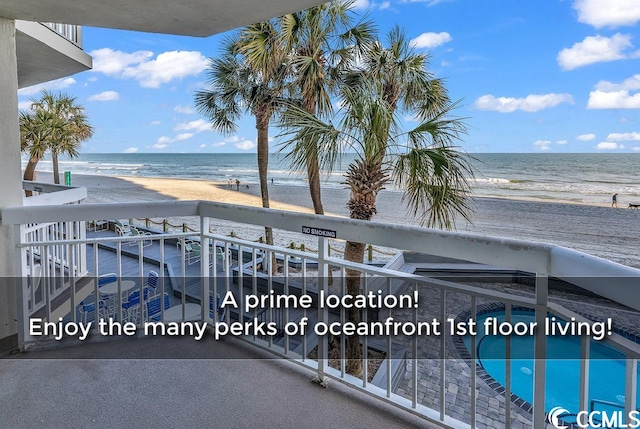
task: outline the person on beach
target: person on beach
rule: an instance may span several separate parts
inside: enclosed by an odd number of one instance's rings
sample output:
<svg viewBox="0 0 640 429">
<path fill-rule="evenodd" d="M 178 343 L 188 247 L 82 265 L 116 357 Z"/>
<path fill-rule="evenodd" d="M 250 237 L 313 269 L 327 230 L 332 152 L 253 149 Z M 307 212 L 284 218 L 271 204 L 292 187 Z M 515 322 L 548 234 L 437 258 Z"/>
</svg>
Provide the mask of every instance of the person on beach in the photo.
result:
<svg viewBox="0 0 640 429">
<path fill-rule="evenodd" d="M 236 183 L 237 191 L 239 191 L 240 187 L 240 183 L 239 179 L 236 179 Z"/>
<path fill-rule="evenodd" d="M 618 208 L 617 197 L 617 193 L 614 193 L 612 197 L 612 207 Z"/>
<path fill-rule="evenodd" d="M 232 189 L 232 178 L 229 178 L 228 183 L 227 189 Z"/>
<path fill-rule="evenodd" d="M 274 180 L 272 177 L 271 179 L 271 183 L 273 186 L 274 182 Z"/>
</svg>

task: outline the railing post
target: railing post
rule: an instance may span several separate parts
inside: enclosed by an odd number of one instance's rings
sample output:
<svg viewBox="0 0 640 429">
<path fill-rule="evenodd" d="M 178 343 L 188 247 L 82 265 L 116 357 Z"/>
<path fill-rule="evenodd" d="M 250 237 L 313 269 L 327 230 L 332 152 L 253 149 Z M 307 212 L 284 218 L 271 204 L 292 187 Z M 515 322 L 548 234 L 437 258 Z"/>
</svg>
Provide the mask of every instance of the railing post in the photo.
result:
<svg viewBox="0 0 640 429">
<path fill-rule="evenodd" d="M 75 25 L 75 42 L 81 49 L 82 47 L 82 26 L 78 25 Z"/>
<path fill-rule="evenodd" d="M 80 221 L 78 226 L 79 230 L 79 237 L 83 242 L 83 243 L 78 246 L 79 255 L 78 256 L 78 276 L 83 276 L 88 272 L 87 267 L 87 246 L 84 240 L 86 240 L 86 221 Z"/>
<path fill-rule="evenodd" d="M 168 223 L 167 219 L 163 219 L 162 223 L 163 227 L 163 230 L 166 234 L 168 231 Z"/>
<path fill-rule="evenodd" d="M 318 237 L 318 289 L 323 292 L 323 296 L 327 296 L 328 290 L 328 271 L 329 267 L 326 259 L 328 256 L 328 239 L 323 237 Z M 325 372 L 328 361 L 328 333 L 318 337 L 318 370 L 317 375 L 314 381 L 323 386 L 327 385 Z M 328 323 L 328 309 L 318 302 L 318 321 Z"/>
<path fill-rule="evenodd" d="M 636 411 L 637 389 L 637 373 L 638 359 L 632 358 L 631 359 L 627 358 L 626 362 L 625 381 L 625 422 L 628 426 L 620 426 L 623 427 L 630 427 L 630 418 L 632 412 Z"/>
<path fill-rule="evenodd" d="M 15 285 L 17 298 L 17 323 L 18 345 L 19 349 L 24 349 L 28 336 L 28 324 L 29 315 L 28 300 L 29 300 L 27 291 L 28 285 L 28 280 L 26 276 L 27 270 L 27 249 L 18 247 L 17 245 L 26 241 L 25 225 L 17 225 L 13 227 L 14 233 L 14 243 L 16 244 L 15 253 L 16 260 L 20 260 L 20 277 L 17 279 L 13 278 L 9 278 L 9 282 L 16 281 Z M 33 247 L 29 250 L 33 254 Z M 35 302 L 32 304 L 35 306 Z"/>
<path fill-rule="evenodd" d="M 535 294 L 536 298 L 535 319 L 537 326 L 535 334 L 534 363 L 534 382 L 533 423 L 533 428 L 543 428 L 545 425 L 545 400 L 546 378 L 546 358 L 547 340 L 544 328 L 547 315 L 548 293 L 548 275 L 536 274 Z"/>
<path fill-rule="evenodd" d="M 590 353 L 590 337 L 584 334 L 581 338 L 580 367 L 580 381 L 579 404 L 579 411 L 589 410 L 589 397 L 588 393 L 589 389 Z M 586 426 L 588 424 L 587 420 L 587 416 L 583 416 L 581 421 L 577 422 Z"/>
<path fill-rule="evenodd" d="M 209 284 L 210 268 L 209 264 L 210 256 L 210 240 L 204 235 L 209 229 L 209 218 L 200 216 L 200 232 L 201 254 L 201 259 L 200 263 L 201 269 L 201 291 L 200 296 L 202 297 L 201 302 L 201 320 L 203 321 L 208 320 L 208 314 L 210 298 L 209 297 Z M 213 294 L 213 304 L 214 322 L 217 313 L 216 302 L 216 298 Z M 215 257 L 215 247 L 214 250 L 214 259 Z M 215 245 L 215 241 L 213 241 L 214 247 Z"/>
</svg>

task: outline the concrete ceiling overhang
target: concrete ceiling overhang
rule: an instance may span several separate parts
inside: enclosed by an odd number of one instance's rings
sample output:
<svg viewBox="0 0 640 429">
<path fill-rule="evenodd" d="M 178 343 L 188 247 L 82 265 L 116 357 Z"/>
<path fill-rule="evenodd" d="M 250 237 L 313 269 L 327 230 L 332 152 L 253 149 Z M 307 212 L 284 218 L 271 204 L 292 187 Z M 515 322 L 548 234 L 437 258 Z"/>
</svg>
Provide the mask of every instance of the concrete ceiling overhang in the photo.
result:
<svg viewBox="0 0 640 429">
<path fill-rule="evenodd" d="M 62 37 L 46 26 L 36 22 L 16 21 L 16 45 L 18 77 L 18 87 L 22 88 L 39 83 L 67 76 L 90 69 L 92 65 L 92 58 L 79 47 Z"/>
<path fill-rule="evenodd" d="M 291 12 L 308 8 L 324 2 L 316 0 L 136 0 L 0 0 L 0 17 L 29 21 L 52 22 L 147 32 L 204 37 L 283 15 Z"/>
</svg>

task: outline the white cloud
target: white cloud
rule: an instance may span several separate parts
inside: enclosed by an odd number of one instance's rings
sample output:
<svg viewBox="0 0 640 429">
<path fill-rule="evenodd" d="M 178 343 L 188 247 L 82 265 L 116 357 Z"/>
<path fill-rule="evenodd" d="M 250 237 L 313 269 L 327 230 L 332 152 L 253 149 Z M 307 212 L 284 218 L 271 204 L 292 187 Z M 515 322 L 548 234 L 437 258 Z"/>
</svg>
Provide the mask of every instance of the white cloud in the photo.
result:
<svg viewBox="0 0 640 429">
<path fill-rule="evenodd" d="M 119 94 L 115 91 L 105 91 L 98 94 L 88 97 L 88 101 L 114 101 L 119 99 Z"/>
<path fill-rule="evenodd" d="M 132 53 L 127 53 L 120 51 L 113 50 L 109 48 L 101 48 L 103 49 L 94 50 L 88 53 L 93 57 L 93 66 L 92 71 L 99 72 L 112 77 L 119 77 L 123 74 L 124 70 L 132 66 L 136 66 L 148 60 L 153 56 L 153 52 L 149 51 L 136 51 Z"/>
<path fill-rule="evenodd" d="M 633 25 L 640 21 L 640 3 L 636 0 L 576 0 L 573 6 L 574 9 L 578 11 L 578 21 L 594 26 L 596 28 L 626 26 Z"/>
<path fill-rule="evenodd" d="M 76 83 L 76 79 L 69 77 L 54 80 L 47 82 L 26 87 L 18 90 L 18 95 L 22 95 L 26 96 L 40 93 L 43 89 L 50 90 L 61 90 L 67 88 L 72 85 Z"/>
<path fill-rule="evenodd" d="M 603 109 L 624 108 L 635 109 L 640 108 L 640 92 L 635 92 L 640 90 L 640 74 L 637 74 L 619 83 L 615 83 L 608 81 L 599 81 L 595 86 L 595 90 L 590 93 L 587 108 L 594 109 Z"/>
<path fill-rule="evenodd" d="M 237 143 L 234 145 L 237 149 L 244 150 L 249 150 L 253 149 L 257 146 L 256 145 L 253 141 L 249 140 L 244 140 L 244 141 Z"/>
<path fill-rule="evenodd" d="M 640 109 L 640 92 L 639 92 L 630 96 L 629 91 L 624 90 L 609 92 L 597 90 L 590 92 L 587 107 L 589 109 L 617 109 L 621 108 L 630 109 Z"/>
<path fill-rule="evenodd" d="M 220 142 L 218 142 L 211 144 L 211 147 L 221 147 L 226 145 L 226 142 L 222 141 Z"/>
<path fill-rule="evenodd" d="M 560 141 L 556 141 L 556 144 L 560 145 L 564 145 L 568 144 L 568 141 L 566 140 L 558 140 Z"/>
<path fill-rule="evenodd" d="M 586 37 L 582 42 L 575 43 L 571 48 L 566 48 L 560 51 L 557 57 L 558 63 L 563 70 L 572 70 L 590 64 L 601 62 L 606 62 L 629 58 L 634 58 L 638 56 L 638 51 L 630 52 L 628 50 L 633 48 L 630 35 L 625 35 L 618 33 L 611 37 L 595 36 Z"/>
<path fill-rule="evenodd" d="M 355 0 L 352 7 L 354 8 L 352 9 L 359 10 L 368 9 L 370 8 L 370 4 L 369 0 Z"/>
<path fill-rule="evenodd" d="M 595 89 L 605 91 L 631 90 L 631 91 L 640 89 L 640 73 L 626 79 L 620 83 L 613 83 L 609 81 L 600 81 L 595 85 Z"/>
<path fill-rule="evenodd" d="M 122 152 L 125 153 L 136 153 L 138 150 L 138 148 L 136 147 L 129 147 Z"/>
<path fill-rule="evenodd" d="M 160 125 L 161 123 L 161 121 L 155 120 L 151 122 L 150 125 Z"/>
<path fill-rule="evenodd" d="M 205 145 L 204 143 L 200 145 L 199 148 L 199 149 L 203 149 L 206 148 L 206 143 Z"/>
<path fill-rule="evenodd" d="M 448 61 L 444 60 L 441 61 L 441 66 L 443 67 L 447 67 L 451 65 Z"/>
<path fill-rule="evenodd" d="M 609 150 L 624 149 L 624 145 L 616 143 L 617 142 L 600 142 L 596 147 L 596 149 L 601 150 Z"/>
<path fill-rule="evenodd" d="M 534 141 L 533 145 L 536 149 L 544 151 L 549 150 L 550 150 L 551 141 L 545 140 L 539 140 L 535 142 Z"/>
<path fill-rule="evenodd" d="M 545 109 L 554 107 L 560 104 L 565 103 L 575 104 L 572 97 L 569 93 L 561 94 L 552 93 L 548 94 L 531 94 L 524 98 L 502 97 L 496 97 L 490 94 L 479 97 L 474 103 L 475 107 L 481 110 L 496 111 L 504 113 L 512 112 L 519 110 L 530 112 L 534 112 Z"/>
<path fill-rule="evenodd" d="M 632 147 L 632 150 L 635 151 L 640 151 L 640 146 L 636 146 Z"/>
<path fill-rule="evenodd" d="M 185 123 L 180 123 L 175 126 L 174 130 L 178 131 L 182 130 L 187 131 L 194 131 L 197 133 L 205 131 L 212 131 L 211 123 L 203 119 L 199 119 Z"/>
<path fill-rule="evenodd" d="M 192 133 L 180 133 L 182 134 L 178 134 L 173 140 L 174 141 L 180 141 L 189 139 L 195 135 Z"/>
<path fill-rule="evenodd" d="M 391 6 L 390 1 L 384 1 L 379 5 L 379 9 L 382 10 L 388 9 Z"/>
<path fill-rule="evenodd" d="M 181 79 L 188 76 L 197 75 L 207 67 L 207 59 L 198 51 L 172 51 L 161 53 L 154 60 L 152 51 L 139 51 L 128 53 L 107 48 L 103 48 L 89 53 L 94 57 L 94 65 L 93 70 L 114 77 L 126 79 L 131 78 L 136 79 L 142 87 L 157 88 L 162 84 L 177 79 Z"/>
<path fill-rule="evenodd" d="M 195 109 L 191 106 L 187 105 L 183 106 L 184 105 L 177 105 L 176 107 L 175 105 L 174 111 L 185 114 L 194 114 L 196 113 Z"/>
<path fill-rule="evenodd" d="M 453 40 L 449 33 L 445 32 L 436 33 L 432 32 L 426 32 L 411 40 L 410 44 L 416 48 L 432 48 L 440 46 L 452 40 Z"/>
<path fill-rule="evenodd" d="M 168 144 L 189 139 L 193 137 L 195 135 L 192 133 L 181 133 L 172 138 L 167 136 L 162 136 L 158 139 L 157 144 L 152 147 L 156 148 L 164 148 L 168 146 Z M 158 146 L 163 146 L 161 147 Z"/>
<path fill-rule="evenodd" d="M 586 134 L 582 134 L 577 136 L 576 139 L 579 141 L 590 141 L 595 140 L 596 136 L 596 135 L 592 133 L 588 133 Z"/>
<path fill-rule="evenodd" d="M 640 141 L 640 132 L 630 132 L 628 133 L 612 133 L 608 135 L 607 140 L 610 141 Z"/>
</svg>

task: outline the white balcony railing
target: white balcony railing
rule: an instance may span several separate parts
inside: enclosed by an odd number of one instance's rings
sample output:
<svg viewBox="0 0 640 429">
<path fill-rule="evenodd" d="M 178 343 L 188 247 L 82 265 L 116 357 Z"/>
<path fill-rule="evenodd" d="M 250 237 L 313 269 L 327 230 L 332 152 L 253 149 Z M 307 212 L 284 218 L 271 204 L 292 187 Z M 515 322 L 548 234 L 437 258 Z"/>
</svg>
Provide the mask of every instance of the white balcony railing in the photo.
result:
<svg viewBox="0 0 640 429">
<path fill-rule="evenodd" d="M 475 339 L 471 336 L 470 361 L 454 357 L 449 335 L 361 337 L 364 351 L 376 340 L 387 358 L 382 367 L 387 370 L 381 383 L 368 382 L 367 357 L 363 358 L 363 377 L 350 376 L 345 369 L 345 338 L 339 335 L 339 366 L 330 367 L 328 335 L 279 335 L 286 324 L 304 319 L 342 327 L 348 318 L 344 307 L 333 312 L 315 305 L 307 309 L 277 308 L 247 308 L 244 299 L 247 295 L 267 296 L 274 294 L 318 296 L 332 294 L 344 297 L 347 271 L 359 273 L 361 291 L 391 295 L 396 289 L 409 296 L 419 292 L 419 305 L 399 310 L 383 309 L 373 316 L 367 311 L 362 312 L 363 322 L 385 321 L 390 317 L 399 322 L 444 320 L 463 311 L 475 320 L 480 305 L 500 303 L 508 316 L 514 308 L 530 308 L 541 327 L 549 312 L 568 320 L 589 321 L 575 312 L 549 300 L 549 278 L 568 278 L 595 293 L 632 306 L 640 306 L 639 271 L 561 247 L 535 243 L 320 216 L 196 201 L 14 208 L 2 209 L 2 222 L 20 228 L 22 265 L 32 267 L 31 254 L 48 254 L 56 247 L 67 248 L 68 255 L 77 255 L 86 246 L 88 269 L 95 276 L 114 270 L 119 279 L 138 277 L 141 296 L 148 265 L 153 260 L 160 274 L 159 293 L 176 293 L 185 312 L 187 300 L 200 300 L 201 318 L 216 332 L 221 327 L 217 312 L 206 311 L 210 297 L 233 293 L 240 307 L 227 312 L 226 323 L 256 320 L 277 325 L 278 335 L 247 334 L 241 338 L 315 370 L 320 383 L 332 378 L 451 429 L 476 426 L 483 417 L 479 402 L 500 397 L 496 407 L 506 428 L 523 415 L 510 400 L 512 391 L 511 374 L 507 363 L 505 389 L 499 396 L 479 379 Z M 270 226 L 308 240 L 311 236 L 301 234 L 305 226 L 334 231 L 338 240 L 353 240 L 381 246 L 463 260 L 535 274 L 535 292 L 527 294 L 508 293 L 503 290 L 440 280 L 394 269 L 351 263 L 329 255 L 329 238 L 317 238 L 317 250 L 301 251 L 243 240 L 211 232 L 209 227 L 222 220 L 253 226 Z M 99 219 L 160 218 L 165 217 L 190 217 L 199 221 L 200 233 L 163 233 L 134 237 L 118 237 L 111 235 L 48 237 L 26 235 L 29 225 L 49 223 L 68 225 Z M 543 428 L 545 419 L 547 339 L 542 329 L 535 332 L 532 414 L 524 419 L 535 428 Z M 18 302 L 21 346 L 42 339 L 28 334 L 29 318 L 38 310 L 50 320 L 58 310 L 50 293 L 34 294 L 25 277 Z M 640 357 L 640 345 L 614 333 L 603 340 L 623 353 L 627 364 L 624 403 L 625 411 L 636 410 L 637 361 Z M 76 309 L 82 299 L 100 296 L 97 281 L 89 282 L 72 272 L 62 281 L 70 291 L 65 321 L 74 321 L 80 317 Z M 589 365 L 581 365 L 579 404 L 588 410 Z M 392 368 L 398 364 L 395 352 L 402 347 L 408 358 L 402 369 L 402 387 L 394 386 Z M 448 396 L 462 384 L 469 386 L 465 411 Z M 59 284 L 66 270 L 58 265 L 47 267 L 47 282 Z M 580 356 L 589 356 L 591 343 L 583 337 Z M 193 240 L 200 245 L 195 259 L 185 240 Z M 420 393 L 428 388 L 436 392 L 434 400 Z M 282 269 L 276 274 L 268 267 L 276 260 Z M 504 358 L 510 363 L 511 349 L 507 346 Z M 101 257 L 103 250 L 110 249 L 111 257 Z M 119 305 L 115 317 L 125 316 Z M 308 355 L 316 347 L 318 359 Z M 144 247 L 149 240 L 154 240 L 156 246 Z M 125 282 L 118 280 L 118 292 Z M 328 284 L 331 268 L 333 285 Z"/>
<path fill-rule="evenodd" d="M 48 27 L 57 33 L 73 43 L 82 49 L 82 27 L 80 26 L 70 24 L 50 23 L 41 23 Z"/>
</svg>

